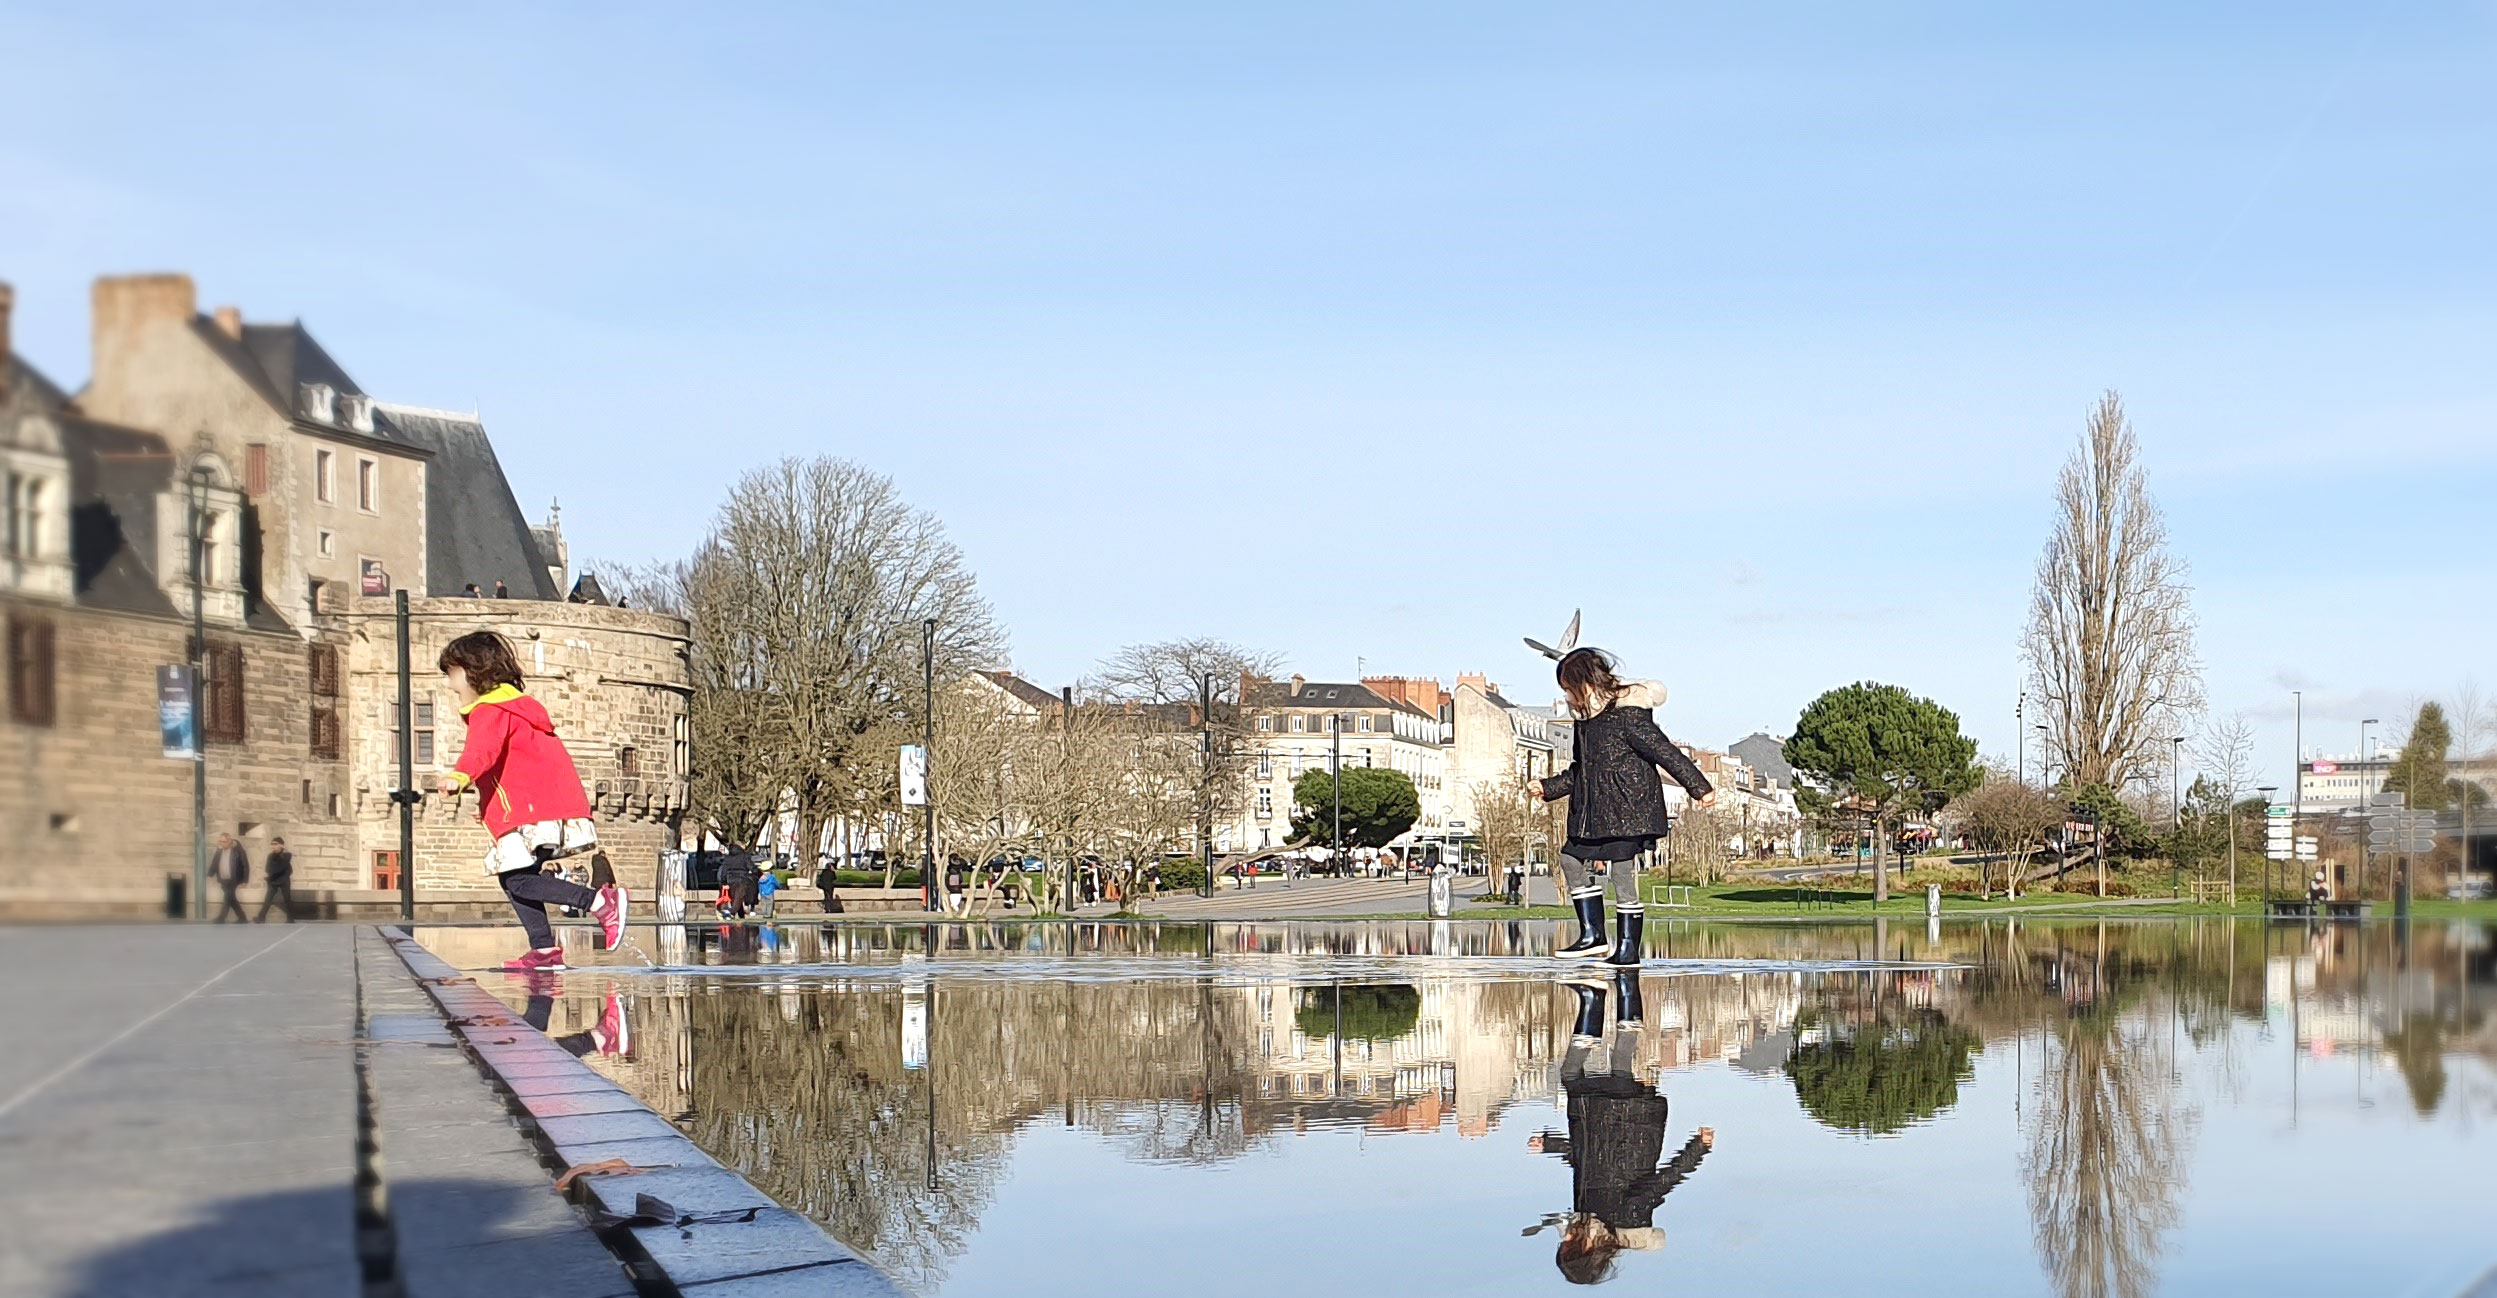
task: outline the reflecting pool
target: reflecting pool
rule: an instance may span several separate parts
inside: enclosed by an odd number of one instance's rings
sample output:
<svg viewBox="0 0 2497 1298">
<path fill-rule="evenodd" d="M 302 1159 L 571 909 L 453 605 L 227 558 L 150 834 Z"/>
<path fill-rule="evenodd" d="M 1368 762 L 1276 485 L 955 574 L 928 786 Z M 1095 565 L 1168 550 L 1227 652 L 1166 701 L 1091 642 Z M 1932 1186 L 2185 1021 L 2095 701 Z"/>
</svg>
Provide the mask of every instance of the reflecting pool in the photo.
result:
<svg viewBox="0 0 2497 1298">
<path fill-rule="evenodd" d="M 613 953 L 570 931 L 572 972 L 534 979 L 481 973 L 481 982 L 788 1205 L 812 1215 L 922 1293 L 954 1296 L 1080 1293 L 1515 1295 L 1611 1280 L 1625 1291 L 1741 1293 L 2460 1294 L 2497 1264 L 2484 1193 L 2497 1111 L 2497 942 L 2478 924 L 2269 925 L 2226 921 L 1996 921 L 1949 924 L 1655 924 L 1648 967 L 1622 978 L 1551 959 L 1554 924 L 1419 923 L 641 926 Z M 504 930 L 423 929 L 424 942 L 462 968 L 487 969 L 518 949 Z"/>
</svg>

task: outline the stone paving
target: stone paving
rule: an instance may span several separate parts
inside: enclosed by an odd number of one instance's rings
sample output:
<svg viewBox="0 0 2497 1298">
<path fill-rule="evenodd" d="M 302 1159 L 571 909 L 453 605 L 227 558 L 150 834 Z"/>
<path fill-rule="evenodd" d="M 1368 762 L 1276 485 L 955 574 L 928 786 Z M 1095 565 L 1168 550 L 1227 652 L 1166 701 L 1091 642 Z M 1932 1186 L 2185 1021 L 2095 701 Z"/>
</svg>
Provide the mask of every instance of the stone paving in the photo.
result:
<svg viewBox="0 0 2497 1298">
<path fill-rule="evenodd" d="M 507 1106 L 450 1038 L 441 1016 L 392 950 L 371 929 L 340 925 L 218 926 L 162 925 L 0 929 L 0 1180 L 0 1297 L 410 1294 L 414 1298 L 610 1298 L 637 1292 L 619 1260 L 592 1234 L 583 1215 L 552 1192 L 551 1177 Z M 379 1146 L 380 1193 L 360 1200 L 388 1229 L 359 1231 L 359 1134 L 368 1114 Z"/>
</svg>

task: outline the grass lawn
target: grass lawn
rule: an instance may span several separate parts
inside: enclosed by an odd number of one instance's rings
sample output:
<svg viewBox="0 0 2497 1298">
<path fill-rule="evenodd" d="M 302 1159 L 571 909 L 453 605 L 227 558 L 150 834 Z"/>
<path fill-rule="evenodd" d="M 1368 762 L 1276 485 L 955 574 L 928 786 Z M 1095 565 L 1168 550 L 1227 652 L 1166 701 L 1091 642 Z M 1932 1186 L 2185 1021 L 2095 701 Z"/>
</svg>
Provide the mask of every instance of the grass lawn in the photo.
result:
<svg viewBox="0 0 2497 1298">
<path fill-rule="evenodd" d="M 1910 883 L 1896 887 L 1888 901 L 1876 908 L 1871 886 L 1851 880 L 1842 886 L 1818 886 L 1742 881 L 1691 888 L 1689 907 L 1663 907 L 1664 885 L 1651 879 L 1643 887 L 1653 918 L 1681 918 L 1694 916 L 1805 919 L 1887 916 L 1916 918 L 1925 914 L 1923 886 Z M 2264 913 L 2261 896 L 2242 893 L 2236 906 L 2159 897 L 2097 898 L 2084 894 L 2039 891 L 2011 899 L 1945 892 L 1941 900 L 1944 915 L 2036 914 L 2162 916 L 2232 916 L 2258 918 Z M 2497 900 L 2461 902 L 2416 898 L 2411 913 L 2417 919 L 2471 918 L 2497 921 Z M 1560 906 L 1509 907 L 1505 904 L 1474 902 L 1459 908 L 1459 917 L 1479 919 L 1568 918 L 1573 912 Z M 2376 917 L 2391 918 L 2390 900 L 2375 903 Z"/>
</svg>

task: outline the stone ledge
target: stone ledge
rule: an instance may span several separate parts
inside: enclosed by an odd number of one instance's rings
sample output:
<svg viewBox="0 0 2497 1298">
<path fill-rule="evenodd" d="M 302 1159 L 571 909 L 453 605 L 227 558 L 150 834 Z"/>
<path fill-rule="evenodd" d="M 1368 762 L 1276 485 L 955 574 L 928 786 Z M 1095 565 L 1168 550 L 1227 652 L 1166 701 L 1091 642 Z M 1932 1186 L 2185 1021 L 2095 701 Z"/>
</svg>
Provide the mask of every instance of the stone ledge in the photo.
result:
<svg viewBox="0 0 2497 1298">
<path fill-rule="evenodd" d="M 448 1031 L 509 1102 L 529 1140 L 550 1166 L 574 1166 L 619 1157 L 646 1172 L 581 1176 L 571 1186 L 573 1201 L 617 1219 L 632 1219 L 655 1207 L 676 1214 L 671 1221 L 630 1225 L 604 1234 L 645 1281 L 710 1298 L 772 1298 L 793 1294 L 899 1298 L 905 1292 L 810 1219 L 780 1206 L 734 1171 L 722 1166 L 668 1121 L 514 1016 L 509 1006 L 414 941 L 403 928 L 388 927 L 381 932 L 443 1013 Z"/>
</svg>

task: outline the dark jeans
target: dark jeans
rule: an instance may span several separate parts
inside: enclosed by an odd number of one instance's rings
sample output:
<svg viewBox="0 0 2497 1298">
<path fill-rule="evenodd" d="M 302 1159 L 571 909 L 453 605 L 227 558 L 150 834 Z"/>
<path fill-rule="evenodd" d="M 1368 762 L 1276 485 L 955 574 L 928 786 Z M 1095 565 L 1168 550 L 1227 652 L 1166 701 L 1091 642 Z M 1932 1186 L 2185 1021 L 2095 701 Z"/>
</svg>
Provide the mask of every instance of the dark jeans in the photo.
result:
<svg viewBox="0 0 2497 1298">
<path fill-rule="evenodd" d="M 567 906 L 586 911 L 595 905 L 596 896 L 590 889 L 559 876 L 545 873 L 541 867 L 511 871 L 500 875 L 501 887 L 514 907 L 534 949 L 543 950 L 557 947 L 546 912 L 548 903 Z"/>
<path fill-rule="evenodd" d="M 255 922 L 266 922 L 273 905 L 289 924 L 296 921 L 292 913 L 293 901 L 290 879 L 271 879 L 265 886 L 263 901 Z"/>
<path fill-rule="evenodd" d="M 219 877 L 216 881 L 222 893 L 222 903 L 214 922 L 224 923 L 229 913 L 236 922 L 248 922 L 248 917 L 238 897 L 239 882 Z"/>
</svg>

